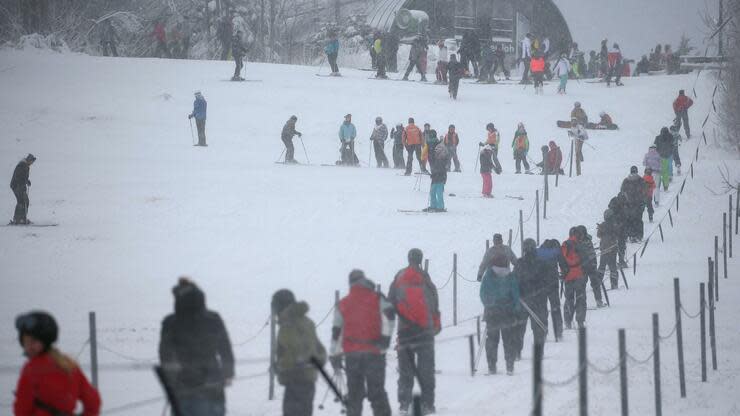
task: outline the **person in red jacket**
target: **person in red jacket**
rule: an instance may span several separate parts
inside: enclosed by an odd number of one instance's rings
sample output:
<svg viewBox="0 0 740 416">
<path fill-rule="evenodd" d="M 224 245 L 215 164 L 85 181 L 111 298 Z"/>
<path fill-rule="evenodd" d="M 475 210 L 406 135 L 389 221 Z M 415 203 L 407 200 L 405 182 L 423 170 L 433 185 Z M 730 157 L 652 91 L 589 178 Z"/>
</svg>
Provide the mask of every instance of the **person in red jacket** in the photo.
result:
<svg viewBox="0 0 740 416">
<path fill-rule="evenodd" d="M 158 20 L 155 24 L 153 31 L 150 35 L 154 36 L 157 43 L 154 55 L 161 58 L 161 57 L 170 58 L 170 53 L 167 45 L 166 38 L 165 26 L 162 20 Z"/>
<path fill-rule="evenodd" d="M 549 150 L 547 154 L 547 162 L 548 174 L 564 174 L 564 173 L 561 167 L 563 158 L 562 152 L 560 148 L 554 141 L 549 141 Z"/>
<path fill-rule="evenodd" d="M 28 359 L 21 372 L 16 389 L 16 396 L 14 404 L 14 416 L 25 416 L 73 415 L 79 400 L 83 405 L 82 416 L 96 416 L 100 414 L 101 401 L 98 393 L 90 384 L 75 361 L 63 354 L 53 346 L 58 337 L 58 327 L 53 317 L 46 312 L 35 311 L 16 317 L 15 325 L 24 354 Z"/>
<path fill-rule="evenodd" d="M 688 110 L 693 104 L 693 100 L 685 95 L 685 90 L 680 90 L 678 97 L 674 100 L 673 105 L 674 112 L 676 116 L 674 123 L 678 126 L 679 130 L 683 121 L 684 129 L 688 140 L 691 136 L 688 115 Z"/>
<path fill-rule="evenodd" d="M 335 370 L 342 369 L 342 356 L 344 356 L 347 376 L 347 415 L 358 416 L 362 413 L 363 401 L 366 395 L 371 404 L 374 416 L 391 416 L 391 410 L 385 387 L 386 350 L 389 346 L 395 323 L 395 310 L 382 293 L 376 291 L 375 283 L 366 278 L 362 270 L 353 270 L 349 275 L 350 292 L 339 302 L 335 310 L 332 334 L 331 354 L 330 361 Z"/>
<path fill-rule="evenodd" d="M 646 202 L 649 220 L 652 224 L 653 221 L 654 210 L 653 203 L 653 195 L 656 188 L 656 184 L 651 167 L 645 167 L 644 174 L 643 178 L 647 186 L 645 198 L 646 198 Z"/>
<path fill-rule="evenodd" d="M 586 316 L 586 284 L 587 280 L 583 271 L 582 264 L 588 261 L 578 247 L 576 232 L 576 227 L 570 228 L 569 239 L 562 243 L 561 250 L 564 260 L 564 264 L 561 264 L 561 268 L 564 272 L 564 290 L 565 294 L 564 315 L 565 324 L 567 329 L 571 329 L 574 316 L 579 328 L 583 328 Z"/>
</svg>

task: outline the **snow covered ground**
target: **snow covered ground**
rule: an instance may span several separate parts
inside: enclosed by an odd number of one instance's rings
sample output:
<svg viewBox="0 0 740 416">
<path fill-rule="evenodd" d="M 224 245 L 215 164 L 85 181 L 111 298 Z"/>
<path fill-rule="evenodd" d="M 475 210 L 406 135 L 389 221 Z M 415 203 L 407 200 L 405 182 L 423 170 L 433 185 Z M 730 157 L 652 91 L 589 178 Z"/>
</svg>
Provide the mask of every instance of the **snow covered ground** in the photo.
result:
<svg viewBox="0 0 740 416">
<path fill-rule="evenodd" d="M 567 158 L 569 144 L 566 132 L 555 127 L 555 120 L 568 118 L 573 102 L 579 99 L 592 118 L 605 109 L 622 128 L 616 132 L 593 132 L 585 153 L 584 176 L 552 183 L 547 219 L 541 223 L 541 237 L 564 239 L 570 226 L 584 223 L 595 235 L 595 225 L 632 164 L 638 165 L 656 133 L 673 118 L 670 104 L 680 87 L 692 92 L 697 75 L 627 79 L 623 88 L 571 81 L 568 96 L 557 96 L 552 82 L 543 97 L 517 85 L 461 85 L 459 101 L 451 102 L 443 86 L 366 79 L 370 72 L 346 70 L 342 79 L 315 77 L 316 67 L 247 64 L 247 78 L 256 82 L 230 83 L 232 63 L 109 58 L 0 50 L 0 164 L 8 176 L 19 159 L 30 151 L 39 157 L 31 172 L 31 220 L 59 222 L 56 228 L 0 228 L 0 410 L 10 404 L 18 367 L 23 363 L 12 323 L 17 314 L 32 308 L 48 309 L 62 322 L 60 347 L 88 365 L 87 312 L 97 311 L 101 365 L 100 385 L 107 410 L 161 395 L 161 390 L 144 364 L 156 360 L 160 320 L 173 309 L 170 289 L 179 275 L 191 275 L 206 292 L 208 304 L 225 318 L 239 360 L 236 382 L 228 391 L 229 415 L 279 415 L 279 401 L 267 401 L 268 301 L 273 291 L 286 286 L 310 303 L 323 340 L 328 345 L 334 290 L 347 291 L 347 272 L 359 267 L 385 289 L 405 262 L 407 249 L 419 246 L 430 260 L 430 274 L 440 288 L 444 325 L 452 323 L 452 252 L 459 255 L 459 326 L 442 331 L 437 348 L 437 407 L 440 415 L 525 415 L 531 407 L 531 334 L 527 335 L 525 353 L 513 376 L 469 376 L 467 339 L 456 337 L 476 332 L 473 317 L 481 312 L 475 273 L 487 239 L 495 232 L 508 233 L 523 209 L 527 238 L 535 234 L 534 195 L 544 185 L 541 175 L 516 175 L 508 144 L 519 120 L 528 126 L 532 159 L 539 161 L 539 147 L 556 139 Z M 672 212 L 676 227 L 664 223 L 665 244 L 655 234 L 638 266 L 638 276 L 627 273 L 631 291 L 610 292 L 612 308 L 588 312 L 589 358 L 603 370 L 617 363 L 617 328 L 626 328 L 628 349 L 638 359 L 651 354 L 651 312 L 659 312 L 664 336 L 674 327 L 672 278 L 679 275 L 687 311 L 697 312 L 698 282 L 706 280 L 706 257 L 713 255 L 713 236 L 721 233 L 721 210 L 727 208 L 727 195 L 713 195 L 722 187 L 717 168 L 724 161 L 737 179 L 740 163 L 714 143 L 711 133 L 680 199 L 680 212 Z M 698 320 L 684 320 L 688 399 L 679 399 L 674 336 L 661 344 L 664 414 L 705 415 L 739 415 L 740 405 L 734 380 L 740 373 L 737 322 L 740 294 L 736 259 L 729 260 L 729 280 L 721 279 L 717 319 L 719 371 L 709 373 L 709 383 L 700 384 Z M 427 207 L 428 178 L 414 191 L 417 178 L 398 176 L 398 171 L 367 168 L 370 131 L 378 114 L 391 126 L 411 116 L 441 132 L 454 122 L 462 140 L 459 153 L 464 173 L 450 175 L 446 190 L 447 215 L 402 214 L 396 210 Z M 473 165 L 488 122 L 495 122 L 504 144 L 499 155 L 505 173 L 494 178 L 494 200 L 478 198 L 481 180 Z M 564 343 L 547 343 L 543 374 L 548 381 L 564 381 L 578 369 L 576 333 L 567 331 Z M 285 166 L 274 163 L 283 148 L 279 130 L 291 114 L 295 113 L 312 166 Z M 617 414 L 619 407 L 619 373 L 606 376 L 590 371 L 590 406 L 593 414 Z M 345 113 L 352 113 L 358 133 L 359 170 L 319 166 L 338 159 L 337 130 Z M 629 364 L 631 411 L 635 414 L 653 413 L 652 364 Z M 201 90 L 209 103 L 208 148 L 193 147 L 188 119 L 194 90 Z M 576 413 L 578 390 L 575 384 L 545 388 L 545 414 L 568 415 Z M 712 76 L 702 74 L 696 85 L 698 98 L 690 116 L 696 138 L 711 104 Z M 387 388 L 396 409 L 396 354 L 389 354 Z M 158 400 L 148 405 L 106 414 L 158 414 L 164 403 Z M 695 137 L 681 148 L 685 174 L 698 143 Z M 15 201 L 8 190 L 0 206 L 10 219 Z M 296 158 L 305 162 L 301 141 L 297 141 Z M 339 414 L 333 404 L 316 414 Z M 660 206 L 655 218 L 664 218 L 665 206 Z M 318 388 L 317 403 L 325 393 L 323 384 Z M 677 184 L 663 200 L 673 198 Z"/>
</svg>

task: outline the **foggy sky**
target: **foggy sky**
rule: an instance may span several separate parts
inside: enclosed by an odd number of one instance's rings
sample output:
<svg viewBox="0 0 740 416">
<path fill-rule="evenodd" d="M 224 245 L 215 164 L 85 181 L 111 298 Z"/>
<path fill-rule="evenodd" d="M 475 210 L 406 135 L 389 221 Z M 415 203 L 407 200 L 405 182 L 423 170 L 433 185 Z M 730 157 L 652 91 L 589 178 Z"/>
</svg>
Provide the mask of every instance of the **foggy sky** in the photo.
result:
<svg viewBox="0 0 740 416">
<path fill-rule="evenodd" d="M 631 59 L 639 59 L 658 43 L 670 44 L 675 50 L 683 33 L 691 38 L 691 45 L 704 52 L 706 45 L 704 40 L 709 31 L 704 25 L 701 15 L 709 11 L 716 17 L 718 0 L 554 0 L 567 21 L 573 37 L 582 51 L 598 50 L 602 38 L 608 38 L 610 48 L 614 42 L 619 43 L 624 56 Z"/>
</svg>

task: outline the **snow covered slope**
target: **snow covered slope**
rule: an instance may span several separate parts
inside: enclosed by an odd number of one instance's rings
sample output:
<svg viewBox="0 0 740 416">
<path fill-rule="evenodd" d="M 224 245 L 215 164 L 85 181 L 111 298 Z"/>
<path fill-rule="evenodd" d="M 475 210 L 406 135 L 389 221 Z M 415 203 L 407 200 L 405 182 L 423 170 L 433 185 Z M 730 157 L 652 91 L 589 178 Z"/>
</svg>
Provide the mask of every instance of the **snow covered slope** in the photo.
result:
<svg viewBox="0 0 740 416">
<path fill-rule="evenodd" d="M 180 274 L 190 275 L 206 290 L 208 305 L 223 315 L 240 361 L 235 384 L 228 390 L 229 415 L 279 415 L 279 401 L 267 402 L 266 358 L 269 339 L 265 327 L 272 291 L 286 286 L 310 303 L 323 340 L 328 344 L 334 290 L 347 291 L 347 272 L 359 267 L 385 289 L 405 262 L 407 249 L 419 246 L 431 261 L 430 274 L 440 288 L 444 325 L 452 323 L 452 285 L 449 281 L 453 252 L 459 254 L 459 320 L 482 313 L 474 277 L 487 238 L 514 228 L 523 209 L 526 237 L 534 237 L 533 194 L 543 185 L 541 176 L 515 175 L 509 145 L 518 121 L 527 124 L 533 159 L 539 160 L 539 147 L 555 139 L 568 155 L 567 132 L 555 127 L 555 119 L 567 119 L 574 100 L 580 100 L 592 118 L 605 109 L 622 128 L 616 132 L 593 132 L 585 152 L 584 175 L 552 186 L 547 219 L 541 223 L 541 236 L 563 239 L 572 225 L 585 224 L 592 230 L 632 164 L 638 165 L 657 132 L 672 119 L 671 101 L 680 87 L 692 91 L 696 75 L 626 79 L 626 87 L 607 89 L 604 85 L 570 82 L 568 96 L 555 95 L 556 84 L 547 84 L 545 97 L 517 85 L 480 86 L 462 83 L 458 102 L 450 101 L 445 87 L 368 79 L 369 72 L 346 70 L 342 79 L 315 77 L 316 68 L 247 64 L 247 77 L 258 82 L 227 83 L 232 63 L 138 59 L 114 59 L 32 52 L 0 51 L 0 165 L 9 176 L 16 162 L 29 151 L 39 157 L 31 172 L 31 220 L 59 222 L 55 229 L 0 228 L 0 407 L 11 403 L 17 369 L 22 363 L 12 322 L 15 315 L 31 308 L 47 308 L 62 322 L 60 347 L 87 364 L 87 312 L 96 310 L 99 330 L 102 393 L 107 410 L 162 394 L 150 371 L 129 366 L 156 359 L 160 320 L 173 309 L 170 289 Z M 650 312 L 660 312 L 664 334 L 672 327 L 672 276 L 681 276 L 688 312 L 696 311 L 697 281 L 703 281 L 713 236 L 721 231 L 719 210 L 727 206 L 726 196 L 714 196 L 704 186 L 719 190 L 718 162 L 726 159 L 733 175 L 738 173 L 738 162 L 715 146 L 703 147 L 694 181 L 687 182 L 674 230 L 665 225 L 666 244 L 653 237 L 629 291 L 611 292 L 612 309 L 588 312 L 590 359 L 605 369 L 616 362 L 616 328 L 627 328 L 628 349 L 639 359 L 650 354 Z M 393 170 L 322 167 L 338 159 L 337 131 L 345 113 L 351 113 L 358 130 L 358 155 L 366 166 L 373 119 L 380 114 L 390 126 L 414 116 L 419 125 L 428 122 L 441 133 L 452 122 L 460 133 L 463 174 L 450 174 L 446 190 L 447 215 L 406 215 L 396 210 L 427 207 L 428 178 L 421 178 L 421 190 L 414 190 L 417 178 L 400 176 Z M 679 401 L 675 367 L 675 337 L 663 346 L 665 414 L 738 414 L 740 407 L 732 385 L 740 370 L 740 360 L 734 348 L 740 340 L 734 318 L 739 313 L 740 285 L 733 279 L 722 281 L 717 321 L 720 368 L 705 385 L 698 383 L 698 321 L 685 324 L 689 399 Z M 451 339 L 438 345 L 437 407 L 441 415 L 525 415 L 531 407 L 531 352 L 529 346 L 513 377 L 469 377 L 466 339 Z M 503 175 L 494 177 L 494 200 L 479 199 L 480 177 L 473 164 L 488 121 L 501 130 Z M 546 345 L 545 377 L 552 381 L 568 379 L 576 370 L 576 333 L 568 332 L 564 343 Z M 274 163 L 283 149 L 279 136 L 283 123 L 295 113 L 312 166 L 283 166 Z M 591 407 L 595 414 L 617 414 L 619 377 L 591 374 Z M 630 401 L 634 414 L 652 413 L 651 364 L 630 366 Z M 194 90 L 201 90 L 209 103 L 208 148 L 193 147 L 188 119 Z M 576 383 L 564 388 L 545 390 L 546 414 L 573 415 L 577 405 Z M 690 116 L 696 135 L 710 106 L 711 76 L 702 76 L 695 87 L 699 97 Z M 439 341 L 476 332 L 474 319 L 443 331 Z M 112 414 L 154 414 L 161 411 L 162 401 Z M 395 403 L 395 354 L 389 354 L 387 388 Z M 681 149 L 687 167 L 698 141 L 694 138 Z M 0 207 L 9 219 L 15 202 L 8 191 Z M 300 141 L 296 141 L 296 158 L 306 162 Z M 738 268 L 735 260 L 730 261 L 731 276 Z M 330 405 L 325 414 L 339 413 Z M 317 403 L 325 390 L 319 386 Z"/>
</svg>

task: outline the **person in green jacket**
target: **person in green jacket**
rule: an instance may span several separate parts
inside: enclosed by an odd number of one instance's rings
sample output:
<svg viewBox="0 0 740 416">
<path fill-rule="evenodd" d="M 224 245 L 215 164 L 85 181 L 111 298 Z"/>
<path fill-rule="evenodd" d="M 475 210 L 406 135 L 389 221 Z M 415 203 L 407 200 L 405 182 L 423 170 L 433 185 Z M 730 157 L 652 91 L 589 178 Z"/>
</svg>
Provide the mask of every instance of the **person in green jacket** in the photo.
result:
<svg viewBox="0 0 740 416">
<path fill-rule="evenodd" d="M 512 375 L 517 352 L 517 318 L 521 313 L 518 279 L 514 273 L 510 272 L 508 267 L 509 261 L 504 254 L 496 254 L 491 261 L 492 266 L 487 269 L 482 278 L 480 290 L 480 297 L 484 307 L 484 319 L 486 323 L 486 340 L 485 344 L 487 360 L 490 374 L 495 374 L 497 370 L 497 360 L 499 340 L 503 339 L 504 356 L 508 375 Z"/>
<path fill-rule="evenodd" d="M 314 322 L 306 316 L 310 306 L 305 302 L 297 302 L 293 293 L 285 288 L 274 293 L 271 304 L 273 313 L 277 315 L 279 328 L 277 336 L 277 356 L 272 368 L 277 374 L 279 383 L 286 387 L 283 399 L 283 416 L 312 416 L 313 402 L 315 394 L 315 385 L 318 375 L 318 371 L 311 362 L 311 358 L 315 357 L 323 366 L 327 360 L 326 350 L 317 337 Z"/>
<path fill-rule="evenodd" d="M 523 162 L 525 169 L 525 173 L 532 174 L 527 158 L 529 147 L 529 142 L 526 130 L 523 123 L 520 122 L 514 136 L 512 143 L 512 148 L 516 165 L 516 173 L 521 174 L 521 165 Z"/>
</svg>

